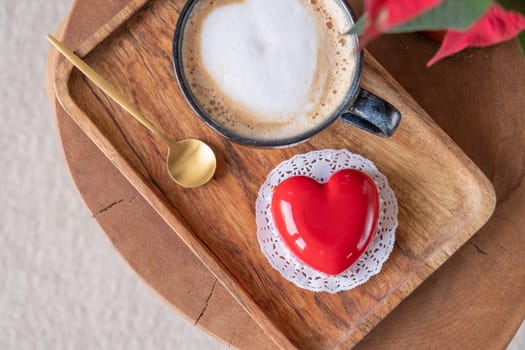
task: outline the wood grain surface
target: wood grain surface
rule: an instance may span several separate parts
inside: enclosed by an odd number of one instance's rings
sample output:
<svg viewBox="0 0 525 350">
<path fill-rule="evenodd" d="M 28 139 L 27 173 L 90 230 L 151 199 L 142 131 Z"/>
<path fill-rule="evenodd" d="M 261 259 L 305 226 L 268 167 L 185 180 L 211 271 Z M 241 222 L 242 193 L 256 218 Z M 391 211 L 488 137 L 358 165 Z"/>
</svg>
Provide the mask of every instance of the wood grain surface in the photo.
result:
<svg viewBox="0 0 525 350">
<path fill-rule="evenodd" d="M 117 205 L 116 204 L 115 208 L 118 208 L 120 205 L 121 204 Z M 114 209 L 111 209 L 112 212 Z M 106 213 L 106 211 L 103 212 Z M 136 199 L 135 201 L 137 201 Z M 108 210 L 108 212 L 109 212 L 109 211 Z M 110 231 L 111 231 L 111 230 L 110 229 Z"/>
<path fill-rule="evenodd" d="M 370 56 L 366 56 L 362 85 L 397 106 L 404 117 L 403 125 L 395 136 L 388 140 L 371 137 L 340 122 L 306 144 L 285 150 L 256 150 L 234 145 L 214 134 L 194 117 L 175 84 L 169 52 L 174 29 L 182 1 L 132 1 L 87 41 L 81 49 L 90 51 L 87 60 L 116 86 L 126 87 L 125 94 L 171 138 L 197 137 L 210 143 L 219 155 L 219 171 L 211 185 L 195 190 L 184 190 L 172 183 L 164 169 L 165 152 L 147 131 L 130 118 L 67 64 L 60 66 L 56 81 L 57 97 L 78 123 L 183 240 L 210 269 L 275 342 L 282 348 L 322 349 L 354 345 L 428 275 L 440 265 L 484 223 L 492 212 L 494 199 L 491 185 L 481 173 Z M 397 238 L 397 248 L 379 276 L 360 288 L 334 296 L 303 291 L 289 284 L 270 268 L 261 253 L 256 240 L 253 207 L 258 189 L 270 169 L 294 154 L 322 148 L 344 148 L 355 150 L 372 159 L 389 178 L 400 202 L 400 225 Z M 99 45 L 111 33 L 111 38 Z"/>
</svg>

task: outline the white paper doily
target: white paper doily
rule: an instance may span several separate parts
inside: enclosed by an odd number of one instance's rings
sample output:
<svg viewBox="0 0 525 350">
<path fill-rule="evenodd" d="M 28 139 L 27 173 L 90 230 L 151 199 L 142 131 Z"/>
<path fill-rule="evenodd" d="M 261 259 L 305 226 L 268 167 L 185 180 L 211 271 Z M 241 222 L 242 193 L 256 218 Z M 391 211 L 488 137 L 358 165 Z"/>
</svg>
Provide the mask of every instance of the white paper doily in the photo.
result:
<svg viewBox="0 0 525 350">
<path fill-rule="evenodd" d="M 316 292 L 336 293 L 354 288 L 366 282 L 373 276 L 380 272 L 382 266 L 389 256 L 394 246 L 395 234 L 398 224 L 398 204 L 394 192 L 390 187 L 386 176 L 379 172 L 373 162 L 361 156 L 345 150 L 320 150 L 296 156 L 282 163 L 270 172 L 265 182 L 260 189 L 256 204 L 256 217 L 258 241 L 264 254 L 272 266 L 285 278 L 299 287 Z M 380 196 L 380 208 L 379 219 L 376 230 L 368 248 L 362 256 L 349 269 L 338 275 L 328 275 L 312 268 L 301 262 L 288 248 L 282 240 L 274 225 L 270 208 L 274 188 L 285 179 L 294 176 L 308 176 L 324 184 L 332 174 L 343 169 L 356 169 L 364 172 L 374 180 Z"/>
</svg>

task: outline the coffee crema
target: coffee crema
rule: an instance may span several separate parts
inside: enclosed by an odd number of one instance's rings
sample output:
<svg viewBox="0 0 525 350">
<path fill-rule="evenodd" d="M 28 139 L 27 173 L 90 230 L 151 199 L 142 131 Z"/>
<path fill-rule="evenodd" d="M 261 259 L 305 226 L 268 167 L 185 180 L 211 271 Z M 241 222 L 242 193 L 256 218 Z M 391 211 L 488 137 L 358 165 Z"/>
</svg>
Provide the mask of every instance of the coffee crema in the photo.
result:
<svg viewBox="0 0 525 350">
<path fill-rule="evenodd" d="M 342 103 L 348 93 L 356 73 L 356 47 L 353 38 L 340 35 L 351 27 L 351 20 L 341 6 L 335 0 L 201 0 L 195 6 L 185 27 L 182 48 L 182 65 L 185 78 L 195 100 L 210 118 L 237 135 L 257 140 L 287 139 L 301 135 L 313 129 L 331 116 Z"/>
</svg>

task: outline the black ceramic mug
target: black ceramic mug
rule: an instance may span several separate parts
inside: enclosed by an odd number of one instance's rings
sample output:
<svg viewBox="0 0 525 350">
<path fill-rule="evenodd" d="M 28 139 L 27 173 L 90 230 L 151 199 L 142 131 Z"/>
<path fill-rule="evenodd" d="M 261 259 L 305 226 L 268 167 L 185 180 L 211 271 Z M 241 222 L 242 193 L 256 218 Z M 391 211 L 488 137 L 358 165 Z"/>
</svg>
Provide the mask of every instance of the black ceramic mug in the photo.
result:
<svg viewBox="0 0 525 350">
<path fill-rule="evenodd" d="M 193 95 L 183 68 L 182 46 L 184 39 L 185 26 L 196 4 L 200 1 L 210 1 L 208 0 L 189 0 L 181 11 L 173 39 L 173 63 L 179 86 L 188 102 L 199 117 L 209 126 L 220 134 L 234 142 L 246 145 L 261 147 L 283 147 L 295 145 L 305 141 L 323 130 L 336 120 L 340 118 L 346 122 L 380 137 L 391 137 L 401 121 L 401 116 L 398 110 L 390 104 L 359 86 L 361 77 L 363 56 L 362 51 L 355 50 L 356 71 L 347 94 L 336 110 L 320 124 L 300 135 L 289 138 L 266 139 L 262 140 L 239 135 L 224 126 L 216 120 L 199 104 Z M 355 16 L 349 5 L 343 0 L 335 0 L 343 10 L 351 23 L 355 23 Z M 350 40 L 354 40 L 355 47 L 358 47 L 358 39 L 356 35 L 352 35 Z"/>
</svg>

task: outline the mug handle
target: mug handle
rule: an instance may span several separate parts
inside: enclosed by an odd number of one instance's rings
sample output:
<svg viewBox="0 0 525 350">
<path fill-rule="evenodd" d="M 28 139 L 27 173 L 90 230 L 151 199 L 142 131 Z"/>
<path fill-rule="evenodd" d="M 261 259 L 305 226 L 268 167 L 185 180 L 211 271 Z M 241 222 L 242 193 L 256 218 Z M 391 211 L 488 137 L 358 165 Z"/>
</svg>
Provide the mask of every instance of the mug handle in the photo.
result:
<svg viewBox="0 0 525 350">
<path fill-rule="evenodd" d="M 360 88 L 358 95 L 353 105 L 340 116 L 344 121 L 373 134 L 383 137 L 391 137 L 398 126 L 401 120 L 401 114 L 397 109 L 387 102 L 364 89 Z"/>
</svg>

